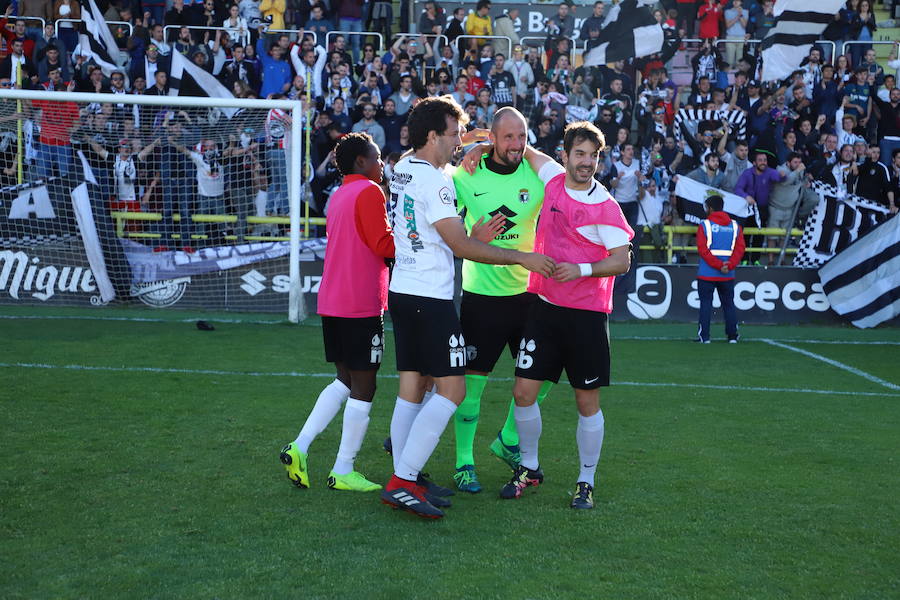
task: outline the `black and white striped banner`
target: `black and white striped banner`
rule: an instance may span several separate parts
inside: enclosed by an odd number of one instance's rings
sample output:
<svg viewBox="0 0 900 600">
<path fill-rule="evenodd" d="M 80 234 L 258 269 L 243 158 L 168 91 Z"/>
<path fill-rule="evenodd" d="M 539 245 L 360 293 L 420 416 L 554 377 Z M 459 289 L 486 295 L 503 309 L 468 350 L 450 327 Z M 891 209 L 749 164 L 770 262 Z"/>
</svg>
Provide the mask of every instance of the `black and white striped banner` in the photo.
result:
<svg viewBox="0 0 900 600">
<path fill-rule="evenodd" d="M 620 60 L 644 57 L 661 51 L 663 47 L 664 35 L 661 27 L 656 21 L 649 9 L 637 0 L 624 0 L 620 3 L 611 5 L 599 37 L 600 43 L 584 54 L 584 66 L 597 66 Z"/>
<path fill-rule="evenodd" d="M 900 315 L 900 218 L 894 216 L 859 238 L 819 269 L 818 273 L 824 289 L 833 310 L 860 328 L 874 327 Z"/>
<path fill-rule="evenodd" d="M 83 22 L 80 26 L 79 42 L 83 53 L 89 55 L 93 61 L 100 67 L 106 77 L 110 76 L 113 71 L 124 71 L 121 65 L 121 54 L 113 36 L 103 16 L 103 12 L 98 7 L 94 0 L 79 0 L 81 7 L 81 18 Z"/>
<path fill-rule="evenodd" d="M 842 0 L 777 0 L 774 7 L 775 25 L 768 33 L 761 44 L 763 62 L 762 79 L 766 81 L 782 80 L 798 69 L 802 60 L 807 56 L 813 43 L 820 38 L 827 25 L 834 20 L 834 16 L 846 3 Z"/>
<path fill-rule="evenodd" d="M 743 112 L 739 110 L 724 111 L 720 110 L 692 109 L 679 109 L 675 116 L 673 131 L 677 141 L 682 139 L 682 123 L 687 122 L 712 121 L 720 121 L 724 119 L 733 126 L 733 134 L 729 137 L 733 140 L 739 139 L 746 140 L 746 118 Z"/>
</svg>

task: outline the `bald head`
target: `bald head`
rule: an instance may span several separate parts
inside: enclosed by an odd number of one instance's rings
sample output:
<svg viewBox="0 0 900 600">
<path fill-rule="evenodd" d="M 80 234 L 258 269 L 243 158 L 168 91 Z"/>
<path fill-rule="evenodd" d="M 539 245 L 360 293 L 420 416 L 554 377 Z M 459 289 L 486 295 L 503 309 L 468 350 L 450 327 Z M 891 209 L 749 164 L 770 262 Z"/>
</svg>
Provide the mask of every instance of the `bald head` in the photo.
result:
<svg viewBox="0 0 900 600">
<path fill-rule="evenodd" d="M 527 121 L 523 114 L 516 109 L 508 106 L 499 109 L 495 114 L 490 131 L 495 134 L 504 124 L 507 120 L 520 121 L 527 129 Z"/>
<path fill-rule="evenodd" d="M 490 139 L 494 146 L 493 159 L 497 162 L 512 167 L 517 167 L 522 161 L 527 140 L 527 122 L 524 116 L 517 110 L 511 107 L 502 107 L 495 115 L 491 128 Z"/>
</svg>

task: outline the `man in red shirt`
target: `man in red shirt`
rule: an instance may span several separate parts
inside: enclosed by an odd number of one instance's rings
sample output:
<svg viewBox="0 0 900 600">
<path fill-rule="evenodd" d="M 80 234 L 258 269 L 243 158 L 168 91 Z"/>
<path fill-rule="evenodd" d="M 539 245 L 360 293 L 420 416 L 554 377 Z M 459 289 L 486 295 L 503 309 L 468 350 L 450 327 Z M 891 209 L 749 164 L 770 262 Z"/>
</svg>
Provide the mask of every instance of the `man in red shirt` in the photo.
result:
<svg viewBox="0 0 900 600">
<path fill-rule="evenodd" d="M 26 24 L 25 20 L 17 18 L 14 23 L 14 31 L 7 30 L 8 18 L 12 13 L 14 7 L 11 1 L 6 10 L 4 17 L 0 18 L 0 33 L 6 41 L 7 46 L 10 46 L 13 40 L 19 38 L 23 39 L 24 54 L 30 61 L 34 55 L 35 41 L 26 37 Z"/>
<path fill-rule="evenodd" d="M 66 176 L 72 168 L 73 158 L 71 144 L 71 134 L 79 125 L 80 115 L 78 105 L 73 102 L 61 102 L 50 100 L 33 100 L 31 104 L 34 111 L 40 111 L 40 135 L 37 147 L 37 178 L 46 179 L 52 176 Z M 58 91 L 66 91 L 65 86 Z"/>
</svg>

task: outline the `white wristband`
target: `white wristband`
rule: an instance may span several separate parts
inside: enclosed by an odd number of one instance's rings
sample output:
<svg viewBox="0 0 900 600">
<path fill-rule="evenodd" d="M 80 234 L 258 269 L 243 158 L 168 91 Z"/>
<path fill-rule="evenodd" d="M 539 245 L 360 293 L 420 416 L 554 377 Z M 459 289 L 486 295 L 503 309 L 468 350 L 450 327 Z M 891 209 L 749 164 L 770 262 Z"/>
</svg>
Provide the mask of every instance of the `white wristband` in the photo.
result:
<svg viewBox="0 0 900 600">
<path fill-rule="evenodd" d="M 580 273 L 582 277 L 588 277 L 592 276 L 593 269 L 591 263 L 580 263 L 579 265 Z"/>
</svg>

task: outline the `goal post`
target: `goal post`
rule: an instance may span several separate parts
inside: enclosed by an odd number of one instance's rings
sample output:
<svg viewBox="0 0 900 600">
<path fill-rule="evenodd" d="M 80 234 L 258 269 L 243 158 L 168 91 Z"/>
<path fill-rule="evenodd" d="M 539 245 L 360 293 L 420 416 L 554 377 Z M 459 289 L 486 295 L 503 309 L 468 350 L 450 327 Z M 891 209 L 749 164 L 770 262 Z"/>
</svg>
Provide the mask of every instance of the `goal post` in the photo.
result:
<svg viewBox="0 0 900 600">
<path fill-rule="evenodd" d="M 301 101 L 0 89 L 0 300 L 0 304 L 23 303 L 68 305 L 85 303 L 73 290 L 92 294 L 90 304 L 143 300 L 149 305 L 261 312 L 286 311 L 294 324 L 306 317 L 301 261 L 322 257 L 323 243 L 302 238 L 313 221 L 303 201 L 311 173 L 310 120 Z M 104 269 L 111 283 L 101 286 Z M 77 271 L 84 281 L 72 283 Z"/>
</svg>

